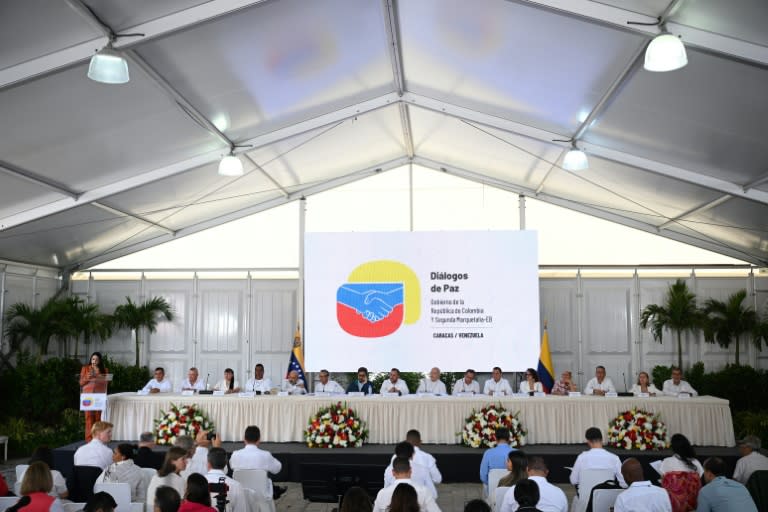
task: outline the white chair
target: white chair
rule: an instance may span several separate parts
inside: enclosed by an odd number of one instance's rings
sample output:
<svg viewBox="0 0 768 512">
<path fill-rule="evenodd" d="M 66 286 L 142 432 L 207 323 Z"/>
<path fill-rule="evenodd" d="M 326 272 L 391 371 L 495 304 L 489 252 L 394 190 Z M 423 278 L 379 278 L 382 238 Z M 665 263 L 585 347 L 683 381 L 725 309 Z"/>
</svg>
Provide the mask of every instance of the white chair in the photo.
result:
<svg viewBox="0 0 768 512">
<path fill-rule="evenodd" d="M 249 493 L 252 499 L 248 500 L 251 507 L 251 512 L 276 512 L 274 501 L 271 495 L 271 488 L 266 470 L 235 470 L 233 473 L 233 479 L 241 483 L 244 489 L 253 491 Z"/>
<path fill-rule="evenodd" d="M 9 440 L 8 436 L 0 436 L 0 444 L 4 444 L 4 457 L 3 462 L 7 461 L 8 444 Z"/>
<path fill-rule="evenodd" d="M 494 494 L 495 498 L 495 504 L 493 508 L 494 512 L 499 512 L 503 503 L 505 496 L 512 487 L 501 486 L 503 487 L 497 487 Z"/>
<path fill-rule="evenodd" d="M 82 502 L 78 502 L 62 501 L 62 506 L 65 512 L 78 512 L 82 511 L 86 503 Z"/>
<path fill-rule="evenodd" d="M 28 464 L 20 464 L 15 467 L 16 480 L 13 486 L 13 491 L 17 496 L 21 496 L 21 484 L 23 477 L 27 470 L 29 466 Z"/>
<path fill-rule="evenodd" d="M 579 478 L 578 495 L 574 497 L 573 504 L 571 508 L 572 512 L 585 512 L 588 504 L 591 491 L 594 486 L 611 479 L 615 478 L 613 469 L 586 469 L 581 471 Z"/>
<path fill-rule="evenodd" d="M 13 496 L 9 497 L 0 497 L 0 511 L 3 511 L 12 506 L 16 504 L 20 498 L 19 496 Z"/>
<path fill-rule="evenodd" d="M 492 469 L 489 471 L 488 484 L 488 498 L 487 500 L 492 509 L 494 508 L 495 500 L 495 491 L 498 486 L 498 483 L 501 478 L 505 476 L 509 472 L 505 469 Z"/>
<path fill-rule="evenodd" d="M 102 492 L 106 492 L 112 496 L 117 504 L 116 512 L 131 512 L 131 491 L 129 483 L 111 483 L 97 482 L 94 486 L 94 493 Z"/>
<path fill-rule="evenodd" d="M 592 494 L 592 512 L 610 512 L 619 494 L 623 492 L 626 489 L 597 489 Z"/>
</svg>

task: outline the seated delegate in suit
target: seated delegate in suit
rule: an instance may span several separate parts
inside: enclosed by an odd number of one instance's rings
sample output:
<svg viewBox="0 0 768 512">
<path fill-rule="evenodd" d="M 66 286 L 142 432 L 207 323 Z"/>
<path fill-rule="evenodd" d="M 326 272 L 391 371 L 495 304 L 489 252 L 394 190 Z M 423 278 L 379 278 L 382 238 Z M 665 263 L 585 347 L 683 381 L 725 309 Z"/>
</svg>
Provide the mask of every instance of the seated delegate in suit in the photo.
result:
<svg viewBox="0 0 768 512">
<path fill-rule="evenodd" d="M 291 370 L 288 375 L 288 378 L 283 381 L 281 389 L 284 392 L 286 392 L 292 395 L 299 395 L 306 394 L 307 392 L 303 381 L 299 379 L 299 373 L 295 370 Z"/>
<path fill-rule="evenodd" d="M 567 395 L 571 392 L 579 391 L 572 379 L 572 373 L 570 370 L 562 371 L 561 379 L 555 382 L 552 389 L 551 394 L 554 395 Z"/>
<path fill-rule="evenodd" d="M 455 382 L 453 387 L 452 394 L 456 395 L 460 393 L 465 393 L 480 394 L 480 388 L 479 383 L 475 380 L 476 374 L 475 370 L 471 369 L 467 369 L 465 373 L 464 378 Z"/>
<path fill-rule="evenodd" d="M 439 368 L 435 367 L 430 370 L 428 378 L 422 378 L 416 393 L 432 393 L 436 395 L 447 395 L 447 390 L 445 384 L 440 379 L 441 372 Z"/>
<path fill-rule="evenodd" d="M 350 383 L 346 390 L 347 393 L 354 392 L 361 392 L 367 395 L 369 394 L 373 394 L 373 388 L 371 384 L 368 379 L 368 370 L 364 367 L 360 367 L 357 372 L 358 379 Z"/>
<path fill-rule="evenodd" d="M 400 370 L 393 367 L 389 373 L 389 378 L 382 383 L 379 392 L 382 393 L 396 393 L 401 396 L 409 394 L 409 390 L 405 381 L 400 378 Z"/>
<path fill-rule="evenodd" d="M 224 372 L 224 379 L 215 384 L 214 391 L 224 391 L 226 394 L 239 393 L 241 390 L 239 383 L 235 378 L 234 371 L 230 368 L 226 368 Z"/>
<path fill-rule="evenodd" d="M 322 369 L 319 373 L 319 382 L 316 384 L 314 389 L 315 393 L 323 393 L 342 394 L 346 391 L 335 381 L 329 379 L 330 375 L 327 369 Z"/>
<path fill-rule="evenodd" d="M 672 370 L 672 378 L 664 382 L 663 387 L 663 394 L 669 396 L 678 396 L 682 393 L 686 393 L 693 397 L 698 396 L 697 391 L 686 381 L 682 380 L 682 372 L 680 368 L 674 367 Z"/>
<path fill-rule="evenodd" d="M 273 385 L 270 379 L 264 376 L 264 366 L 260 363 L 256 363 L 254 370 L 254 378 L 249 379 L 246 383 L 245 390 L 247 392 L 257 392 L 268 395 L 273 387 Z"/>
<path fill-rule="evenodd" d="M 141 391 L 147 393 L 168 393 L 172 392 L 172 384 L 170 380 L 165 378 L 164 368 L 160 367 L 154 369 L 154 378 L 147 383 Z"/>
<path fill-rule="evenodd" d="M 495 393 L 499 393 L 505 395 L 513 395 L 512 389 L 507 379 L 502 378 L 502 371 L 500 367 L 494 367 L 492 371 L 492 375 L 491 379 L 487 380 L 484 385 L 483 394 L 488 395 L 492 395 Z"/>
<path fill-rule="evenodd" d="M 608 393 L 615 393 L 616 391 L 615 387 L 610 378 L 606 376 L 606 371 L 604 366 L 596 366 L 595 377 L 589 380 L 586 386 L 584 393 L 586 395 L 598 395 L 602 396 Z"/>
<path fill-rule="evenodd" d="M 525 376 L 525 380 L 520 382 L 519 391 L 520 393 L 527 394 L 533 392 L 543 392 L 543 386 L 539 380 L 538 373 L 533 368 L 527 368 Z"/>
<path fill-rule="evenodd" d="M 638 375 L 638 379 L 636 384 L 634 384 L 630 391 L 632 393 L 636 395 L 640 393 L 647 393 L 651 396 L 655 396 L 663 394 L 650 382 L 649 376 L 647 372 L 640 372 Z"/>
</svg>

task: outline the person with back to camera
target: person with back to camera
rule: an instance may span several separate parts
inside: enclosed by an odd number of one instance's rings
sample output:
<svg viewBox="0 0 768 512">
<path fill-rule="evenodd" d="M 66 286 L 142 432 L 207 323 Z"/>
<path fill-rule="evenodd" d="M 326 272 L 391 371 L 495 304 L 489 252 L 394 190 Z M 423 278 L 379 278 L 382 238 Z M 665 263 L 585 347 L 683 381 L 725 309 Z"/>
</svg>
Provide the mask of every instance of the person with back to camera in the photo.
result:
<svg viewBox="0 0 768 512">
<path fill-rule="evenodd" d="M 406 483 L 402 483 L 396 487 L 392 495 L 392 499 L 388 511 L 391 512 L 420 512 L 420 508 L 417 493 L 414 487 Z"/>
<path fill-rule="evenodd" d="M 103 491 L 93 494 L 93 496 L 88 500 L 83 509 L 83 512 L 113 512 L 117 506 L 117 503 L 111 495 Z"/>
<path fill-rule="evenodd" d="M 53 487 L 53 482 L 48 465 L 41 461 L 37 461 L 30 464 L 21 483 L 21 490 L 22 498 L 14 506 L 16 511 L 27 512 L 63 512 L 63 507 L 59 499 L 49 494 Z"/>
<path fill-rule="evenodd" d="M 663 459 L 660 469 L 660 473 L 662 476 L 666 473 L 674 471 L 688 471 L 698 473 L 699 477 L 703 476 L 704 469 L 696 457 L 694 448 L 683 434 L 677 433 L 670 438 L 670 446 L 673 452 L 672 456 Z"/>
<path fill-rule="evenodd" d="M 628 458 L 622 465 L 622 474 L 629 487 L 617 496 L 614 507 L 615 512 L 672 512 L 672 507 L 669 495 L 663 488 L 655 486 L 648 480 L 644 478 L 643 469 L 639 461 L 635 458 Z"/>
<path fill-rule="evenodd" d="M 86 444 L 81 446 L 76 450 L 73 460 L 75 466 L 91 466 L 98 467 L 104 470 L 112 463 L 113 451 L 107 446 L 112 437 L 113 425 L 108 422 L 98 421 L 92 425 L 92 440 Z"/>
<path fill-rule="evenodd" d="M 367 492 L 362 487 L 356 486 L 351 486 L 346 492 L 343 497 L 341 507 L 338 512 L 372 512 L 373 508 L 373 504 Z"/>
<path fill-rule="evenodd" d="M 484 500 L 478 499 L 474 499 L 468 502 L 467 502 L 464 508 L 464 512 L 492 512 L 491 507 Z"/>
<path fill-rule="evenodd" d="M 168 486 L 160 486 L 149 496 L 153 496 L 153 512 L 176 512 L 179 510 L 181 502 L 181 497 L 177 490 Z"/>
<path fill-rule="evenodd" d="M 62 499 L 66 499 L 68 496 L 68 491 L 64 477 L 60 472 L 54 469 L 50 469 L 53 485 L 51 492 L 52 496 Z M 48 446 L 39 446 L 33 453 L 29 461 L 29 464 L 39 461 L 44 462 L 49 468 L 53 468 L 53 452 Z M 22 473 L 19 479 L 23 479 L 24 473 Z"/>
<path fill-rule="evenodd" d="M 528 459 L 526 454 L 521 450 L 509 451 L 506 463 L 506 467 L 509 473 L 501 478 L 498 483 L 498 487 L 512 487 L 520 481 L 528 478 Z"/>
<path fill-rule="evenodd" d="M 603 438 L 601 430 L 596 427 L 591 427 L 586 430 L 585 437 L 589 450 L 585 451 L 578 455 L 570 474 L 570 482 L 577 487 L 577 492 L 581 476 L 581 471 L 588 469 L 609 469 L 613 471 L 615 477 L 623 488 L 626 484 L 621 473 L 621 462 L 619 457 L 603 448 Z"/>
<path fill-rule="evenodd" d="M 218 512 L 212 506 L 211 495 L 206 477 L 197 473 L 191 473 L 187 479 L 185 492 L 183 496 L 184 498 L 178 512 Z"/>
<path fill-rule="evenodd" d="M 254 425 L 249 425 L 244 432 L 244 448 L 232 452 L 229 462 L 229 467 L 233 470 L 262 470 L 275 475 L 281 471 L 282 467 L 282 463 L 278 460 L 268 451 L 260 448 L 261 438 L 260 429 Z M 265 498 L 279 499 L 286 491 L 286 487 L 273 486 L 271 479 L 267 478 L 267 485 L 263 492 Z"/>
<path fill-rule="evenodd" d="M 513 501 L 519 506 L 516 510 L 524 512 L 543 512 L 543 510 L 536 507 L 540 500 L 540 490 L 537 481 L 526 479 L 520 482 L 511 490 L 507 493 L 512 493 Z"/>
<path fill-rule="evenodd" d="M 703 478 L 705 485 L 699 490 L 697 512 L 758 512 L 755 503 L 746 487 L 740 483 L 726 477 L 726 463 L 718 457 L 710 457 L 703 463 L 704 473 Z"/>
</svg>

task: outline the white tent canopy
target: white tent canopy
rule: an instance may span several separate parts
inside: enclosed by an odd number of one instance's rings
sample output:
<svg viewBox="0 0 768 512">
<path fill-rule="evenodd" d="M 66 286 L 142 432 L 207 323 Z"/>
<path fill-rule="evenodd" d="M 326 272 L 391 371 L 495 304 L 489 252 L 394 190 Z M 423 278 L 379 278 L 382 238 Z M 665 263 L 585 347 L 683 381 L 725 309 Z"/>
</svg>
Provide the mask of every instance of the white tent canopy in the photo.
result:
<svg viewBox="0 0 768 512">
<path fill-rule="evenodd" d="M 190 0 L 120 2 L 116 0 L 10 0 L 0 7 L 0 258 L 68 269 L 86 268 L 372 176 L 411 166 L 420 173 L 428 169 L 469 180 L 548 203 L 763 266 L 768 260 L 768 147 L 762 139 L 768 125 L 768 6 L 760 0 L 683 2 L 662 0 L 593 1 L 327 0 L 320 1 Z M 660 28 L 626 22 L 654 22 L 659 15 L 687 47 L 689 65 L 671 73 L 653 73 L 641 69 L 645 47 Z M 88 58 L 115 34 L 114 47 L 126 55 L 132 79 L 125 85 L 104 85 L 87 79 Z M 562 170 L 562 160 L 570 144 L 574 139 L 589 157 L 589 169 L 578 173 Z M 218 160 L 233 147 L 245 166 L 246 174 L 236 179 L 217 175 Z"/>
</svg>

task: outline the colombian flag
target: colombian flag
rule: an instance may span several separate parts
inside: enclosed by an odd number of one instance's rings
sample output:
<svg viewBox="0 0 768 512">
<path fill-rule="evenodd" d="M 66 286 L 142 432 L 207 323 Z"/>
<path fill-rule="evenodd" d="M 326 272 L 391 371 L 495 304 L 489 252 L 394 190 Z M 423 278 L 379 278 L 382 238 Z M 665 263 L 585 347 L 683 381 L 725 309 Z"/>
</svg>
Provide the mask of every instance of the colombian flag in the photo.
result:
<svg viewBox="0 0 768 512">
<path fill-rule="evenodd" d="M 297 371 L 300 379 L 303 381 L 305 389 L 308 391 L 308 386 L 303 367 L 303 354 L 300 329 L 298 325 L 297 328 L 294 339 L 293 348 L 290 357 L 288 369 L 286 373 L 286 378 L 291 371 Z"/>
<path fill-rule="evenodd" d="M 550 393 L 554 383 L 554 371 L 552 363 L 548 338 L 547 325 L 545 321 L 540 350 L 540 356 L 537 371 L 543 388 L 546 393 Z"/>
</svg>

